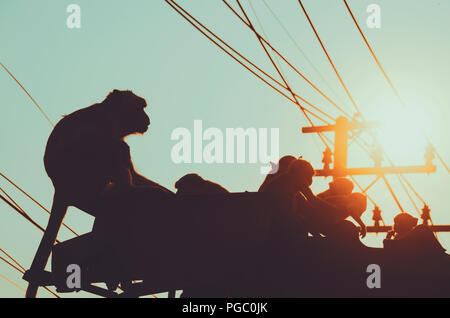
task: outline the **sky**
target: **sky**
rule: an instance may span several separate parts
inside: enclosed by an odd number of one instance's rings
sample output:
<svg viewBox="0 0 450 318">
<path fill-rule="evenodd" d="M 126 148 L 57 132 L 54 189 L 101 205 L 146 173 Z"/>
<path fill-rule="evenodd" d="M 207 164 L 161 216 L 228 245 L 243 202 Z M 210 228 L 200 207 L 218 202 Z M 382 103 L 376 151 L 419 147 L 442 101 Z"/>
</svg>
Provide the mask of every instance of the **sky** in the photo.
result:
<svg viewBox="0 0 450 318">
<path fill-rule="evenodd" d="M 194 120 L 202 120 L 204 129 L 212 127 L 224 132 L 228 128 L 279 128 L 280 155 L 288 154 L 301 155 L 319 169 L 324 148 L 317 136 L 301 134 L 301 129 L 307 122 L 298 107 L 269 87 L 216 47 L 177 14 L 164 0 L 108 1 L 104 0 L 86 1 L 45 0 L 41 1 L 0 0 L 0 59 L 38 102 L 53 122 L 78 109 L 101 101 L 112 89 L 129 89 L 147 99 L 151 125 L 147 134 L 128 138 L 134 163 L 139 172 L 171 189 L 179 178 L 188 172 L 195 172 L 235 192 L 256 191 L 265 176 L 260 173 L 260 164 L 192 163 L 174 163 L 170 155 L 176 142 L 170 138 L 173 130 L 182 127 L 194 132 Z M 424 163 L 425 135 L 430 138 L 444 159 L 450 159 L 449 138 L 450 96 L 448 79 L 450 47 L 448 39 L 450 2 L 441 0 L 416 1 L 406 0 L 348 0 L 349 4 L 379 59 L 405 102 L 405 107 L 400 105 L 364 44 L 341 0 L 303 0 L 304 4 L 336 66 L 365 118 L 385 123 L 379 132 L 379 140 L 396 165 L 418 165 Z M 0 69 L 0 170 L 47 207 L 51 206 L 53 187 L 44 170 L 42 158 L 51 127 L 27 96 L 4 70 Z M 243 5 L 258 30 L 317 86 L 352 115 L 355 111 L 321 49 L 297 1 L 291 0 L 266 0 L 296 42 L 294 43 L 261 0 L 242 0 Z M 180 0 L 180 4 L 230 44 L 274 77 L 276 73 L 254 35 L 218 0 Z M 0 246 L 28 268 L 43 234 L 4 204 L 0 203 Z M 409 175 L 408 179 L 431 208 L 434 222 L 450 224 L 448 173 L 436 159 L 437 172 L 429 175 Z M 336 109 L 279 60 L 275 59 L 293 88 L 298 94 L 334 117 L 340 115 Z M 379 181 L 368 193 L 383 211 L 384 219 L 388 225 L 399 210 L 383 183 Z M 48 215 L 1 179 L 0 184 L 39 224 L 46 225 Z M 79 233 L 90 232 L 93 218 L 71 207 L 65 221 Z M 349 154 L 349 167 L 373 166 L 369 157 L 352 143 Z M 81 29 L 67 28 L 67 6 L 74 3 L 81 7 Z M 381 28 L 368 28 L 365 22 L 370 13 L 365 11 L 370 4 L 378 4 L 381 10 Z M 417 215 L 395 176 L 388 176 L 405 211 Z M 23 297 L 24 292 L 0 277 L 0 297 Z M 0 273 L 25 289 L 26 284 L 17 272 L 0 262 Z M 364 243 L 370 246 L 381 246 L 384 235 L 369 234 Z M 315 178 L 313 192 L 325 190 L 330 179 Z M 439 234 L 441 244 L 450 249 L 449 234 Z M 362 186 L 368 186 L 372 177 L 357 177 Z M 363 217 L 366 224 L 371 224 L 371 205 Z M 62 228 L 60 240 L 72 238 L 71 233 Z M 38 297 L 53 297 L 42 289 Z M 87 296 L 80 293 L 63 295 L 67 297 Z"/>
</svg>

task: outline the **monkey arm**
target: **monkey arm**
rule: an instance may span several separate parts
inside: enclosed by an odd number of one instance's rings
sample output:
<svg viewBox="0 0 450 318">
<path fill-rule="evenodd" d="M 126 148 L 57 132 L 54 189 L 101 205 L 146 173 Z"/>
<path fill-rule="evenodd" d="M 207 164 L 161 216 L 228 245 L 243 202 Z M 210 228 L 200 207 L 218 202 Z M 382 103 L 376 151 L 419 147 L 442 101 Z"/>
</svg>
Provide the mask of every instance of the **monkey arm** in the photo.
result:
<svg viewBox="0 0 450 318">
<path fill-rule="evenodd" d="M 361 219 L 359 215 L 353 215 L 352 213 L 351 217 L 360 225 L 361 229 L 361 238 L 364 238 L 366 235 L 367 229 L 366 231 L 366 226 L 362 220 Z"/>
<path fill-rule="evenodd" d="M 340 211 L 333 205 L 324 200 L 319 197 L 314 195 L 310 188 L 309 187 L 301 191 L 305 196 L 310 204 L 311 204 L 313 208 L 317 209 L 321 209 L 329 211 L 333 211 L 335 213 L 340 214 Z"/>
<path fill-rule="evenodd" d="M 135 170 L 133 165 L 132 164 L 132 169 L 130 169 L 131 177 L 133 186 L 148 187 L 156 187 L 162 189 L 166 191 L 173 192 L 161 185 L 145 177 L 140 174 Z"/>
<path fill-rule="evenodd" d="M 137 172 L 135 168 L 131 157 L 130 150 L 129 146 L 125 142 L 121 142 L 117 151 L 119 154 L 116 159 L 116 176 L 119 180 L 118 181 L 122 184 L 126 183 L 127 186 L 142 187 L 156 187 L 169 192 L 173 192 L 159 184 L 145 177 Z"/>
</svg>

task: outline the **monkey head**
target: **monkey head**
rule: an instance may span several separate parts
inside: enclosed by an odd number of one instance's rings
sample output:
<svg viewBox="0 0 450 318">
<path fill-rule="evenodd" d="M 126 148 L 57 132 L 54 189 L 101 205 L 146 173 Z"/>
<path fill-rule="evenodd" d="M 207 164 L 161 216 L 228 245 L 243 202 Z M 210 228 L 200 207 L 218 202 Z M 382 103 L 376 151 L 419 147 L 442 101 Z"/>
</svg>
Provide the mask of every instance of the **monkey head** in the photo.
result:
<svg viewBox="0 0 450 318">
<path fill-rule="evenodd" d="M 298 183 L 299 188 L 306 186 L 308 187 L 311 186 L 315 172 L 312 166 L 308 161 L 301 159 L 297 159 L 292 161 L 289 165 L 287 172 L 296 183 Z"/>
<path fill-rule="evenodd" d="M 121 91 L 116 89 L 109 93 L 103 103 L 106 108 L 107 113 L 109 117 L 113 122 L 115 127 L 118 129 L 118 133 L 123 137 L 133 134 L 142 134 L 146 132 L 150 123 L 149 117 L 145 112 L 145 110 L 147 103 L 145 99 L 134 94 L 132 91 L 128 90 Z"/>
<path fill-rule="evenodd" d="M 347 210 L 353 215 L 357 215 L 361 216 L 367 209 L 367 197 L 365 194 L 356 192 L 349 195 L 348 194 L 347 205 Z"/>
<path fill-rule="evenodd" d="M 346 178 L 342 177 L 338 178 L 337 178 L 329 184 L 330 189 L 332 190 L 335 195 L 350 195 L 354 189 L 354 185 L 352 181 Z"/>
<path fill-rule="evenodd" d="M 416 225 L 417 227 L 418 219 L 419 218 L 414 217 L 411 215 L 407 213 L 400 213 L 394 217 L 394 231 L 401 235 L 403 235 L 407 233 L 412 230 Z"/>
</svg>

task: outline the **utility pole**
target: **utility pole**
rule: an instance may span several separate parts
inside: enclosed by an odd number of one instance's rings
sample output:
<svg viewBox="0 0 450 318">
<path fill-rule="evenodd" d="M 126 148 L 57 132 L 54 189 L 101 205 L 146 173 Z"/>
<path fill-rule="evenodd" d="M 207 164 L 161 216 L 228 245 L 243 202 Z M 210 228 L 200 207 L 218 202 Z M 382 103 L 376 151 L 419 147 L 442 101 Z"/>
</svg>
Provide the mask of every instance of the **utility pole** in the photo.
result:
<svg viewBox="0 0 450 318">
<path fill-rule="evenodd" d="M 322 169 L 316 170 L 316 176 L 320 176 L 324 177 L 333 176 L 333 178 L 357 175 L 373 175 L 382 176 L 388 174 L 426 173 L 432 173 L 436 171 L 436 167 L 429 159 L 424 165 L 410 166 L 390 166 L 384 167 L 376 165 L 372 167 L 354 168 L 347 168 L 348 154 L 348 146 L 349 132 L 359 130 L 378 127 L 379 123 L 370 123 L 350 122 L 346 117 L 338 117 L 334 125 L 307 127 L 302 128 L 302 133 L 313 133 L 334 132 L 334 149 L 333 153 L 334 161 L 332 170 L 329 168 L 329 164 Z"/>
<path fill-rule="evenodd" d="M 434 157 L 429 148 L 427 151 L 425 164 L 413 166 L 381 166 L 381 153 L 375 153 L 374 167 L 363 167 L 349 168 L 347 164 L 348 160 L 349 133 L 366 129 L 377 127 L 381 125 L 373 122 L 363 123 L 352 120 L 350 121 L 344 117 L 338 117 L 334 125 L 307 127 L 302 127 L 302 132 L 306 134 L 311 133 L 315 133 L 334 132 L 334 149 L 327 148 L 324 152 L 324 157 L 322 161 L 324 165 L 322 169 L 315 170 L 315 177 L 326 177 L 331 176 L 335 179 L 341 177 L 359 175 L 374 175 L 383 178 L 387 174 L 431 173 L 436 172 L 436 167 L 432 162 Z M 450 232 L 450 225 L 429 225 L 430 215 L 430 209 L 425 204 L 422 215 L 423 223 L 428 226 L 435 232 Z M 393 228 L 390 226 L 380 226 L 381 214 L 381 210 L 376 206 L 374 210 L 374 226 L 368 227 L 368 232 L 387 232 Z"/>
</svg>

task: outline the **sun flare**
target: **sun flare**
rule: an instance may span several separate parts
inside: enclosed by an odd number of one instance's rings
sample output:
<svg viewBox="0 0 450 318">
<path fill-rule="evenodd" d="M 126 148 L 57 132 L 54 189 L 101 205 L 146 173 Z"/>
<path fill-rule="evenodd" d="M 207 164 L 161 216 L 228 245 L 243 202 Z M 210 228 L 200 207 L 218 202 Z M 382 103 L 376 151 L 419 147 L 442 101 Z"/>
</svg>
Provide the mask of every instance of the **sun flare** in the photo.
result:
<svg viewBox="0 0 450 318">
<path fill-rule="evenodd" d="M 423 164 L 427 143 L 427 137 L 433 127 L 431 116 L 424 111 L 413 108 L 387 107 L 380 107 L 372 117 L 375 120 L 380 122 L 381 126 L 375 130 L 377 140 L 380 144 L 382 148 L 391 159 L 397 164 Z"/>
</svg>

